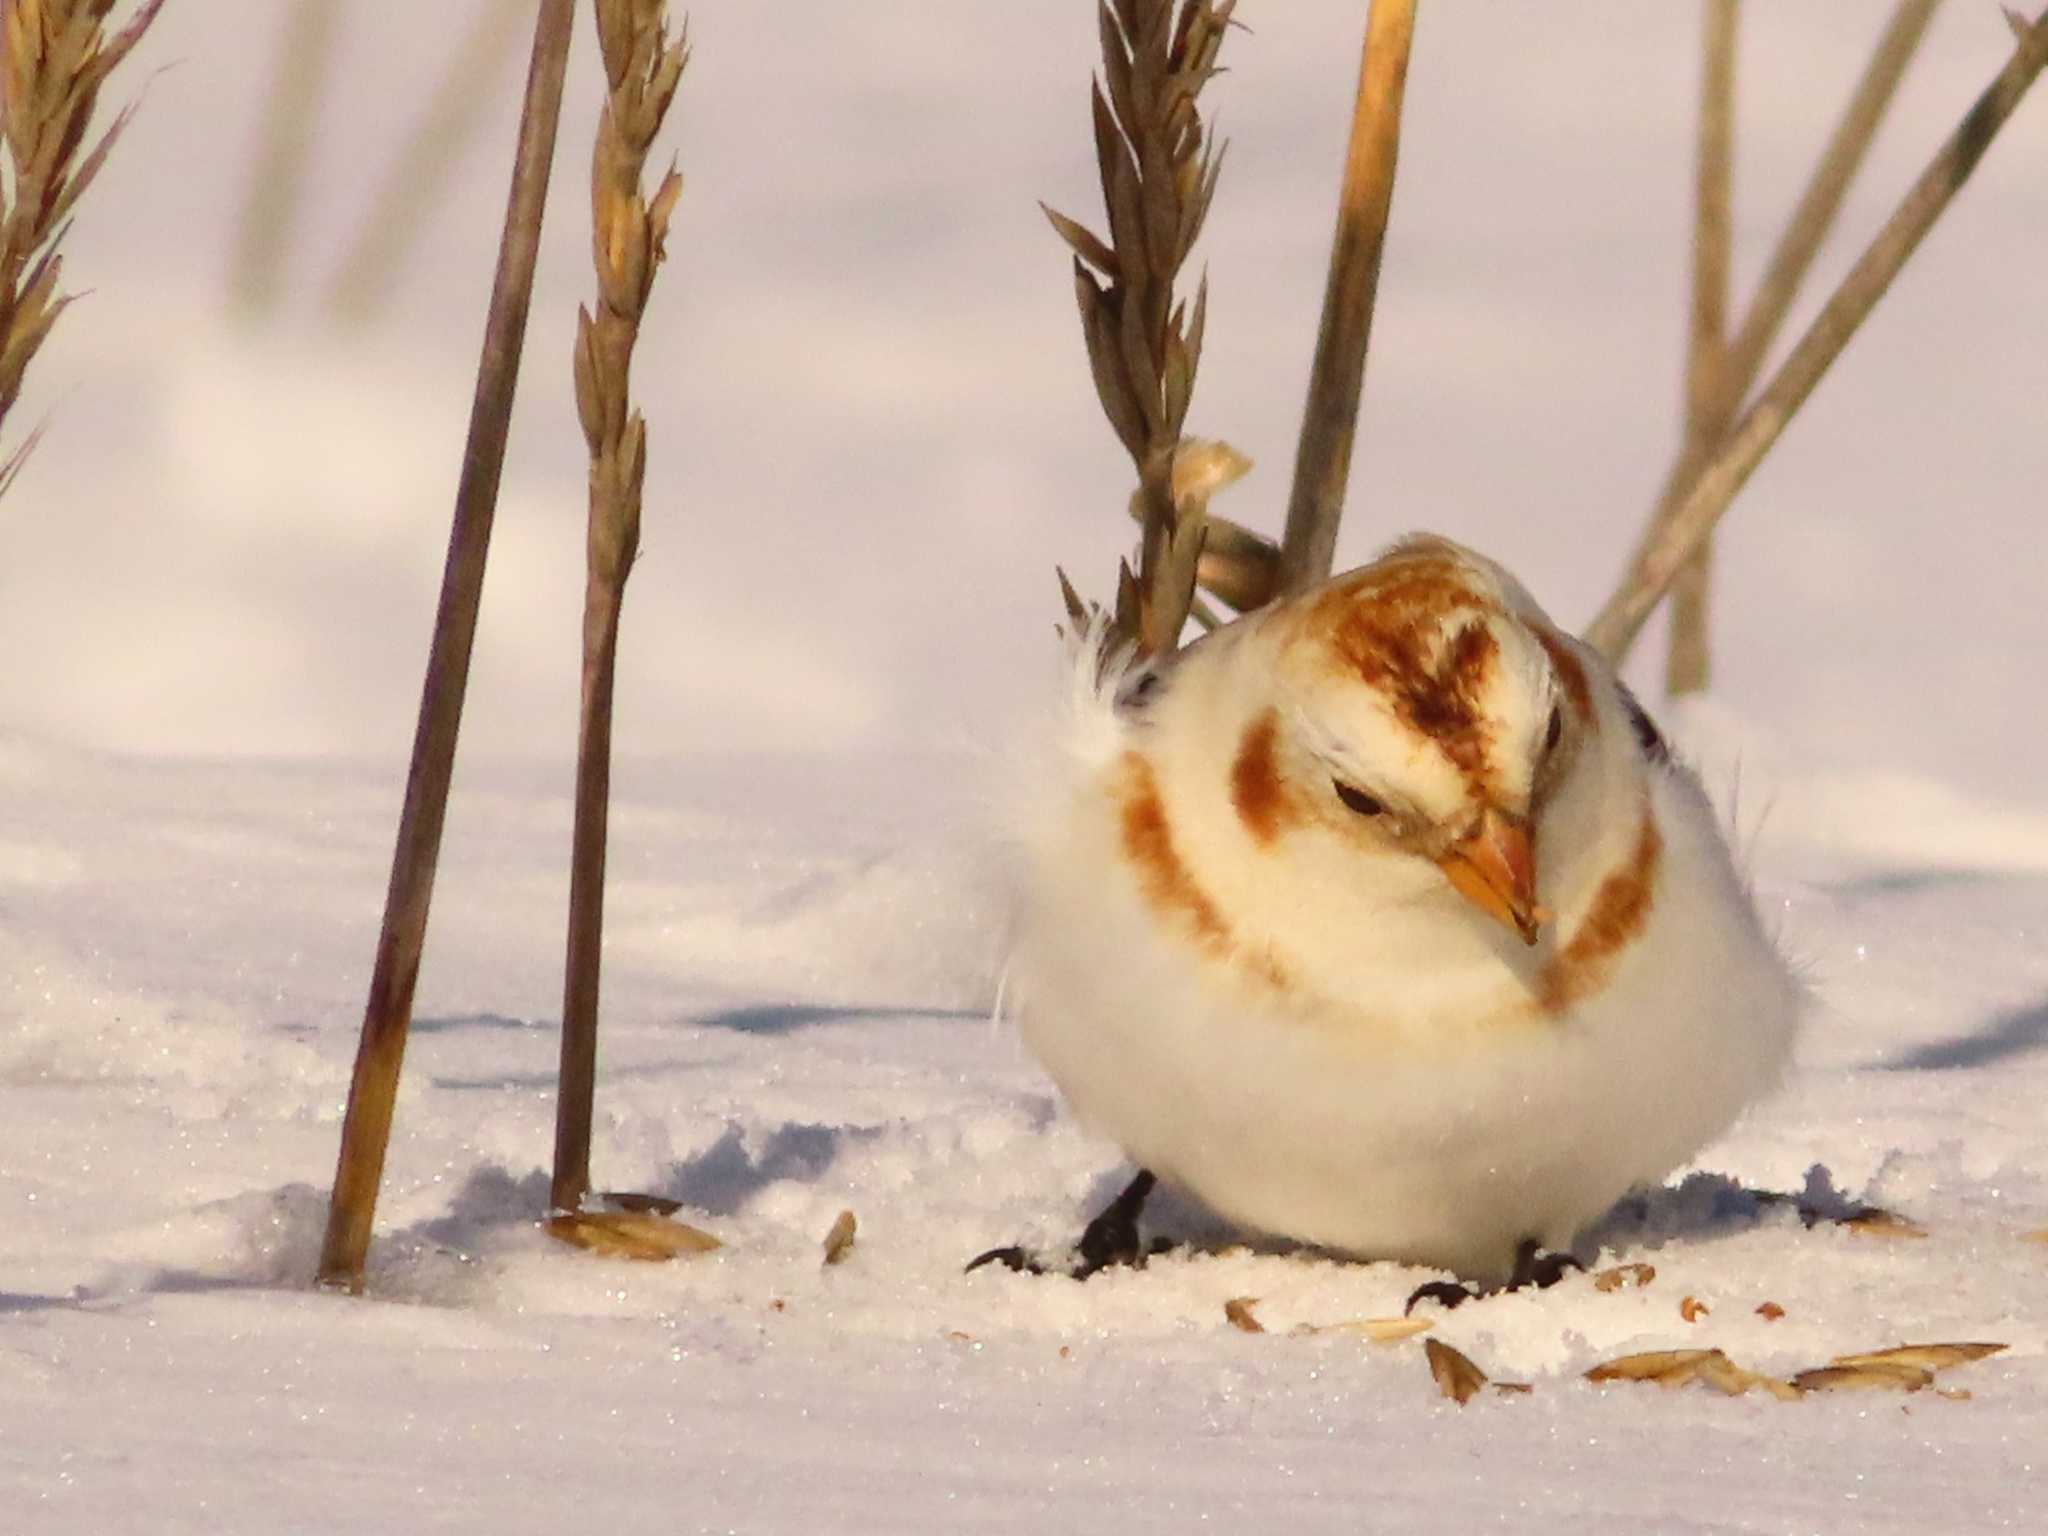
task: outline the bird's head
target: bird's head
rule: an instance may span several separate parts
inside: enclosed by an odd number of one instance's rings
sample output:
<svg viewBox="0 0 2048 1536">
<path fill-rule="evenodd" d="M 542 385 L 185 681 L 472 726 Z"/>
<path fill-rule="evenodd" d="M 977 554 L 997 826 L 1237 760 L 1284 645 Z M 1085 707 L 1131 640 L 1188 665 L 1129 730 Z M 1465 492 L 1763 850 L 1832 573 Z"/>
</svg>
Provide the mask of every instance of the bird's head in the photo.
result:
<svg viewBox="0 0 2048 1536">
<path fill-rule="evenodd" d="M 1433 539 L 1407 541 L 1380 559 L 1274 611 L 1268 627 L 1269 702 L 1242 730 L 1231 773 L 1233 801 L 1252 836 L 1278 831 L 1285 817 L 1362 853 L 1429 861 L 1463 898 L 1534 945 L 1549 914 L 1538 897 L 1544 853 L 1537 830 L 1568 777 L 1592 711 L 1583 663 L 1510 575 L 1460 546 Z"/>
</svg>

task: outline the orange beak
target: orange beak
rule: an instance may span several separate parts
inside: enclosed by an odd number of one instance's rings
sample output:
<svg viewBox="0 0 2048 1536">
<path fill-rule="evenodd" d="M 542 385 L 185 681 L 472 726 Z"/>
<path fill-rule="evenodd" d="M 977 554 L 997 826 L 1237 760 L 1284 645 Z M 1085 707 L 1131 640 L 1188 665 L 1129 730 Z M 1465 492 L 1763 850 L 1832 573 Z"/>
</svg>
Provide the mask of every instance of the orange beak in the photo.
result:
<svg viewBox="0 0 2048 1536">
<path fill-rule="evenodd" d="M 1528 826 L 1524 820 L 1489 807 L 1485 810 L 1475 831 L 1436 861 L 1453 887 L 1482 912 L 1513 928 L 1529 946 L 1537 943 L 1539 928 L 1551 915 L 1535 903 L 1536 874 Z"/>
</svg>

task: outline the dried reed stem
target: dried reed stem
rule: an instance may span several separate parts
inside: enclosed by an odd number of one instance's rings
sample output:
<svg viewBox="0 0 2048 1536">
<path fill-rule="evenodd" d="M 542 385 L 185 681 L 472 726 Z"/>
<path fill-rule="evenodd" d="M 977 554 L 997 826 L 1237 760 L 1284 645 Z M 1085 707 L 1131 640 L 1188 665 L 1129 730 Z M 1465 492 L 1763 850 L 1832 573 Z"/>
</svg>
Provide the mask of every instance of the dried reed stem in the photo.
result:
<svg viewBox="0 0 2048 1536">
<path fill-rule="evenodd" d="M 0 140 L 4 140 L 8 173 L 0 186 L 0 425 L 18 400 L 26 369 L 71 299 L 58 291 L 63 262 L 60 249 L 76 205 L 98 173 L 135 108 L 123 108 L 88 149 L 85 141 L 103 83 L 146 33 L 164 0 L 143 0 L 125 25 L 109 35 L 108 18 L 116 0 L 0 0 Z M 37 439 L 33 434 L 0 465 L 0 493 L 11 483 Z"/>
<path fill-rule="evenodd" d="M 1694 256 L 1686 379 L 1684 451 L 1702 457 L 1722 437 L 1733 405 L 1720 381 L 1726 366 L 1725 340 L 1732 238 L 1731 191 L 1738 0 L 1708 0 L 1703 9 L 1703 66 L 1696 151 Z M 1704 541 L 1681 570 L 1673 588 L 1673 613 L 1667 669 L 1667 691 L 1674 695 L 1704 690 L 1710 673 L 1707 624 L 1712 548 Z"/>
<path fill-rule="evenodd" d="M 1199 93 L 1213 75 L 1234 0 L 1107 0 L 1097 7 L 1104 72 L 1091 91 L 1095 144 L 1110 234 L 1108 242 L 1048 207 L 1045 214 L 1073 252 L 1075 286 L 1093 378 L 1106 415 L 1137 469 L 1143 510 L 1138 573 L 1121 567 L 1115 609 L 1117 631 L 1146 655 L 1173 649 L 1188 618 L 1206 530 L 1205 508 L 1173 502 L 1173 469 L 1197 372 L 1206 312 L 1206 278 L 1198 284 L 1192 308 L 1175 298 L 1175 279 L 1203 227 L 1223 161 L 1223 151 L 1207 136 L 1198 109 Z"/>
<path fill-rule="evenodd" d="M 1908 64 L 1920 43 L 1938 0 L 1900 0 L 1781 236 L 1725 356 L 1719 376 L 1724 429 L 1754 385 L 1763 363 L 1866 155 Z M 1667 473 L 1654 510 L 1632 560 L 1640 559 L 1691 489 L 1718 441 L 1697 444 L 1688 439 Z M 1618 660 L 1635 636 L 1615 640 L 1597 620 L 1587 637 Z"/>
<path fill-rule="evenodd" d="M 1665 524 L 1634 561 L 1619 590 L 1586 633 L 1609 656 L 1619 655 L 1638 631 L 1683 564 L 1735 496 L 1970 174 L 2048 61 L 2048 11 L 2022 27 L 2014 55 L 1960 121 L 1759 396 L 1726 437 Z"/>
<path fill-rule="evenodd" d="M 668 109 L 689 56 L 686 35 L 669 41 L 665 0 L 592 0 L 609 93 L 601 115 L 592 164 L 593 248 L 597 280 L 595 313 L 580 307 L 573 369 L 578 412 L 589 451 L 589 512 L 579 744 L 552 1207 L 575 1212 L 589 1190 L 616 653 L 624 587 L 638 548 L 646 452 L 646 422 L 629 401 L 630 365 L 645 309 L 665 248 L 667 226 L 682 186 L 672 165 L 649 200 L 640 191 L 647 153 Z"/>
<path fill-rule="evenodd" d="M 297 0 L 287 21 L 275 72 L 256 137 L 257 159 L 240 219 L 230 287 L 236 303 L 251 314 L 273 310 L 281 293 L 290 236 L 309 185 L 307 172 L 318 108 L 334 57 L 341 10 L 339 0 Z"/>
<path fill-rule="evenodd" d="M 1359 82 L 1316 352 L 1312 367 L 1281 553 L 1281 590 L 1299 591 L 1330 575 L 1349 471 L 1378 280 L 1397 164 L 1400 122 L 1415 16 L 1414 0 L 1372 0 L 1362 54 Z"/>
<path fill-rule="evenodd" d="M 336 1177 L 318 1275 L 322 1286 L 360 1291 L 425 934 L 489 542 L 527 319 L 573 19 L 573 0 L 541 0 L 496 275 L 488 312 L 477 383 L 388 893 L 341 1140 Z"/>
<path fill-rule="evenodd" d="M 334 314 L 356 323 L 373 317 L 386 306 L 397 286 L 396 279 L 440 203 L 462 157 L 483 127 L 497 80 L 515 59 L 527 0 L 485 0 L 418 122 L 377 192 L 369 215 L 359 222 L 357 237 L 337 268 L 328 301 Z"/>
</svg>

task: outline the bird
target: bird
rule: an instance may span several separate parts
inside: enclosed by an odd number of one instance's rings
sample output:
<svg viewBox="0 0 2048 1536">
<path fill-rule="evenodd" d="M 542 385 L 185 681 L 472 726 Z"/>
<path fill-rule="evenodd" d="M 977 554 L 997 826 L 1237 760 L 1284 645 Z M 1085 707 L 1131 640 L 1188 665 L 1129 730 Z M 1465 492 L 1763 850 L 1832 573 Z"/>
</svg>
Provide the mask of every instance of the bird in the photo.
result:
<svg viewBox="0 0 2048 1536">
<path fill-rule="evenodd" d="M 1782 1077 L 1806 991 L 1762 919 L 1705 791 L 1604 657 L 1560 628 L 1504 567 L 1445 538 L 1415 534 L 1358 568 L 1224 624 L 1175 653 L 1137 661 L 1094 628 L 1074 636 L 1058 716 L 1014 762 L 1003 805 L 1011 911 L 1004 1007 L 1080 1122 L 1120 1146 L 1141 1173 L 1082 1240 L 1086 1266 L 1135 1249 L 1135 1217 L 1157 1178 L 1246 1232 L 1351 1258 L 1446 1270 L 1481 1289 L 1558 1279 L 1574 1241 L 1625 1195 L 1681 1167 Z"/>
</svg>

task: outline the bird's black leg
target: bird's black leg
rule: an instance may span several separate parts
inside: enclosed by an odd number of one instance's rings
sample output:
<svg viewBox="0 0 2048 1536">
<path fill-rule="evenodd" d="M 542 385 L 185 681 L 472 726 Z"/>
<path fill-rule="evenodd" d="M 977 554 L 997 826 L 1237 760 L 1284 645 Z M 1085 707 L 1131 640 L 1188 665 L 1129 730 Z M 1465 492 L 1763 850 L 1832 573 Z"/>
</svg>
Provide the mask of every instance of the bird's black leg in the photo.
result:
<svg viewBox="0 0 2048 1536">
<path fill-rule="evenodd" d="M 1450 1310 L 1468 1301 L 1503 1292 L 1532 1288 L 1546 1289 L 1557 1284 L 1570 1272 L 1582 1270 L 1583 1266 L 1570 1255 L 1543 1250 L 1534 1238 L 1518 1243 L 1512 1273 L 1504 1285 L 1483 1288 L 1466 1281 L 1433 1281 L 1418 1287 L 1409 1295 L 1403 1314 L 1410 1313 L 1419 1302 L 1432 1299 Z"/>
<path fill-rule="evenodd" d="M 1137 1223 L 1145 1203 L 1156 1184 L 1156 1177 L 1148 1170 L 1141 1168 L 1128 1186 L 1086 1226 L 1079 1243 L 1080 1262 L 1073 1271 L 1074 1278 L 1084 1279 L 1104 1268 L 1120 1265 L 1141 1265 L 1147 1255 L 1141 1244 Z"/>
<path fill-rule="evenodd" d="M 1103 1269 L 1120 1265 L 1140 1266 L 1158 1247 L 1148 1249 L 1140 1239 L 1137 1222 L 1144 1205 L 1157 1182 L 1151 1171 L 1141 1169 L 1129 1184 L 1107 1207 L 1088 1223 L 1079 1242 L 1076 1264 L 1067 1272 L 1075 1279 L 1084 1280 Z M 1048 1273 L 1045 1264 L 1022 1246 L 1014 1245 L 988 1250 L 966 1265 L 968 1272 L 994 1262 L 1013 1271 L 1037 1274 Z"/>
<path fill-rule="evenodd" d="M 1533 1238 L 1523 1240 L 1517 1248 L 1514 1270 L 1505 1289 L 1511 1291 L 1529 1288 L 1547 1289 L 1559 1283 L 1569 1272 L 1582 1271 L 1585 1267 L 1569 1254 L 1544 1251 Z"/>
</svg>

